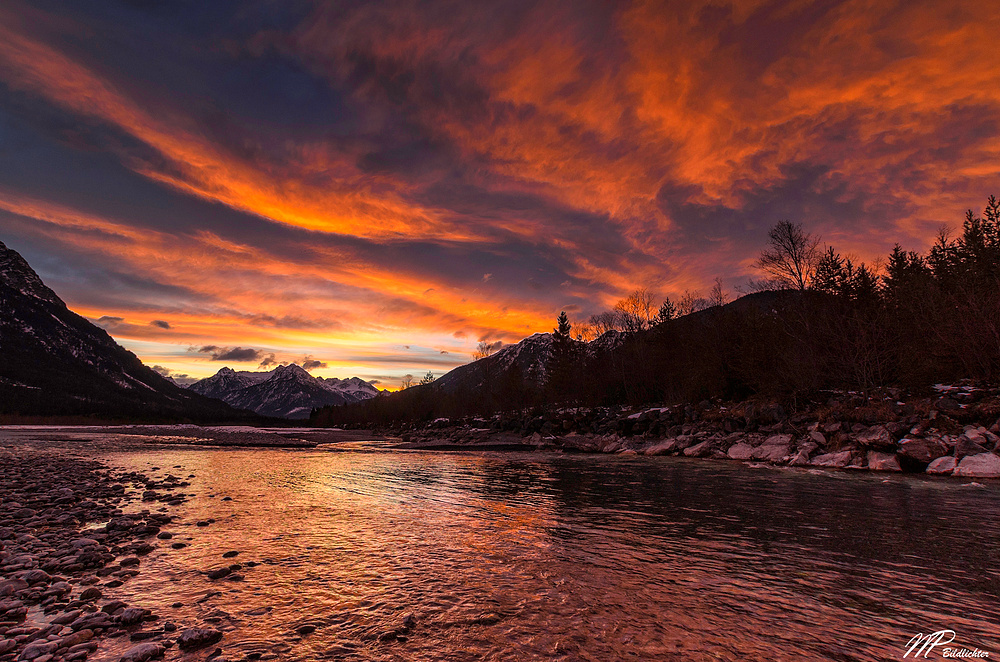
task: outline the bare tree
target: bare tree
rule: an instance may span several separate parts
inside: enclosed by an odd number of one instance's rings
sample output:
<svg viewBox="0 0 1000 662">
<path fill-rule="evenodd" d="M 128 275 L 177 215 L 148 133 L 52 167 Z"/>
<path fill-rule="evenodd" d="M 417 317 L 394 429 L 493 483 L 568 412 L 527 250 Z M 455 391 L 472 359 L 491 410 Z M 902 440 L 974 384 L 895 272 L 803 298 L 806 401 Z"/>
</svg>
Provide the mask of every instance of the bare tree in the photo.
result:
<svg viewBox="0 0 1000 662">
<path fill-rule="evenodd" d="M 711 290 L 708 296 L 708 306 L 721 306 L 726 304 L 729 299 L 729 293 L 724 290 L 721 279 L 717 277 Z"/>
<path fill-rule="evenodd" d="M 639 288 L 616 304 L 615 311 L 619 316 L 624 331 L 629 332 L 641 331 L 647 329 L 657 314 L 657 308 L 654 302 L 654 297 L 644 288 Z"/>
<path fill-rule="evenodd" d="M 400 390 L 404 390 L 410 388 L 413 384 L 413 379 L 414 379 L 412 374 L 403 375 L 401 379 Z"/>
<path fill-rule="evenodd" d="M 762 251 L 756 263 L 757 268 L 789 289 L 805 290 L 809 285 L 820 257 L 819 243 L 820 239 L 804 231 L 802 225 L 786 220 L 774 225 L 768 232 L 768 247 Z"/>
<path fill-rule="evenodd" d="M 593 328 L 596 335 L 598 336 L 602 335 L 608 331 L 615 330 L 620 330 L 621 326 L 618 317 L 614 311 L 606 311 L 602 313 L 593 315 L 589 318 L 588 323 Z"/>
<path fill-rule="evenodd" d="M 472 354 L 473 361 L 477 361 L 491 355 L 495 352 L 499 350 L 502 345 L 502 341 L 498 341 L 491 343 L 486 340 L 481 340 L 478 344 L 476 349 Z"/>
<path fill-rule="evenodd" d="M 701 297 L 699 291 L 694 291 L 686 290 L 678 302 L 676 308 L 678 316 L 688 315 L 705 309 L 708 305 L 707 300 Z"/>
</svg>

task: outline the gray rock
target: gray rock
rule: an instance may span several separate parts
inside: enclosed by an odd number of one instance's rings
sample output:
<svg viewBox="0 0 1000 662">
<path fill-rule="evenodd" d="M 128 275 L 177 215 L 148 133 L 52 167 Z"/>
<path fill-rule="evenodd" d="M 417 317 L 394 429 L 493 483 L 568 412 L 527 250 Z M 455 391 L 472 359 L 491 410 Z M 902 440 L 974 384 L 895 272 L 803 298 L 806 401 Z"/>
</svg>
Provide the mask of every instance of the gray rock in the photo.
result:
<svg viewBox="0 0 1000 662">
<path fill-rule="evenodd" d="M 764 444 L 754 449 L 751 455 L 752 459 L 773 462 L 778 462 L 788 455 L 790 450 L 789 442 L 791 438 L 787 435 L 776 435 L 766 440 Z"/>
<path fill-rule="evenodd" d="M 988 449 L 977 443 L 964 434 L 957 438 L 954 453 L 956 460 L 960 461 L 967 456 L 974 456 L 988 452 Z"/>
<path fill-rule="evenodd" d="M 728 450 L 727 454 L 731 459 L 744 461 L 751 459 L 754 449 L 754 448 L 745 442 L 741 442 L 736 444 Z"/>
<path fill-rule="evenodd" d="M 646 449 L 645 448 L 644 454 L 648 456 L 654 456 L 668 454 L 677 450 L 677 442 L 673 439 L 668 439 L 653 445 Z"/>
<path fill-rule="evenodd" d="M 951 474 L 957 465 L 956 459 L 952 456 L 945 456 L 936 459 L 929 464 L 926 470 L 927 474 Z"/>
<path fill-rule="evenodd" d="M 932 437 L 930 438 L 905 438 L 900 441 L 898 446 L 899 450 L 899 454 L 911 459 L 919 463 L 929 463 L 938 458 L 949 454 L 949 448 L 938 438 Z"/>
<path fill-rule="evenodd" d="M 898 459 L 894 453 L 887 453 L 876 451 L 869 451 L 867 459 L 868 461 L 868 468 L 875 471 L 889 471 L 900 472 L 901 468 Z"/>
<path fill-rule="evenodd" d="M 685 456 L 692 457 L 703 457 L 709 455 L 713 450 L 711 441 L 703 441 L 701 443 L 685 448 L 683 452 Z"/>
<path fill-rule="evenodd" d="M 991 453 L 982 453 L 975 455 L 970 455 L 961 460 L 958 466 L 952 474 L 956 476 L 990 478 L 1000 477 L 1000 457 Z"/>
<path fill-rule="evenodd" d="M 842 468 L 848 466 L 851 462 L 853 455 L 853 451 L 840 451 L 842 452 L 829 453 L 818 456 L 809 461 L 811 466 Z"/>
</svg>

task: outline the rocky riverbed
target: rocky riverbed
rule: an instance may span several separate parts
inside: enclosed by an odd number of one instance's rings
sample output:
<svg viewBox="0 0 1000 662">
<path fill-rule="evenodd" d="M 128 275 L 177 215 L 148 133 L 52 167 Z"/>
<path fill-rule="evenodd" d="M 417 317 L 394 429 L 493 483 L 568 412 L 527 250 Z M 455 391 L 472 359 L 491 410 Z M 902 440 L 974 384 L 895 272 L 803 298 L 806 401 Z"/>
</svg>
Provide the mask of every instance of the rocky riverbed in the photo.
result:
<svg viewBox="0 0 1000 662">
<path fill-rule="evenodd" d="M 401 438 L 400 447 L 416 449 L 530 449 L 581 452 L 679 456 L 821 468 L 921 473 L 977 478 L 1000 478 L 1000 390 L 963 386 L 938 386 L 934 397 L 908 397 L 896 392 L 874 401 L 854 394 L 841 394 L 791 414 L 777 404 L 708 402 L 638 409 L 577 408 L 538 414 L 455 420 L 439 419 L 428 424 L 390 430 Z"/>
<path fill-rule="evenodd" d="M 144 557 L 160 546 L 185 545 L 171 542 L 171 508 L 187 500 L 188 478 L 168 474 L 156 481 L 139 472 L 112 472 L 96 461 L 43 453 L 6 454 L 0 458 L 0 661 L 67 662 L 85 660 L 99 652 L 104 641 L 128 637 L 130 644 L 119 658 L 123 662 L 140 662 L 162 658 L 169 650 L 206 651 L 218 661 L 224 660 L 217 646 L 224 632 L 202 624 L 175 622 L 138 604 L 128 604 L 115 598 L 115 590 L 140 573 Z"/>
</svg>

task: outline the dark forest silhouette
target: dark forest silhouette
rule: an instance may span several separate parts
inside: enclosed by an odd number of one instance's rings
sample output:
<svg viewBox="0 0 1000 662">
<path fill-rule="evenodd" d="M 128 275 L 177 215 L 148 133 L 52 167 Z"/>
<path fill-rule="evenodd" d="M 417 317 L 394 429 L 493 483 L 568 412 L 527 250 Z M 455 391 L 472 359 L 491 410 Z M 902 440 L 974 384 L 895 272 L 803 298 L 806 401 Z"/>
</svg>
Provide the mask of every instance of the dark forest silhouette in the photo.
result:
<svg viewBox="0 0 1000 662">
<path fill-rule="evenodd" d="M 445 389 L 437 381 L 353 405 L 314 411 L 313 422 L 322 425 L 377 425 L 570 406 L 609 406 L 760 397 L 793 402 L 830 388 L 870 392 L 885 387 L 924 388 L 936 382 L 966 379 L 994 382 L 1000 377 L 1000 203 L 991 195 L 981 216 L 968 212 L 960 235 L 951 239 L 943 229 L 926 255 L 895 247 L 883 265 L 867 265 L 838 253 L 833 246 L 820 250 L 820 242 L 798 225 L 784 220 L 773 227 L 758 263 L 766 279 L 753 285 L 755 291 L 729 303 L 719 280 L 707 299 L 688 292 L 677 302 L 666 301 L 658 308 L 645 290 L 638 290 L 607 313 L 595 316 L 575 334 L 564 314 L 559 318 L 543 374 L 526 374 L 516 364 L 501 370 L 496 354 L 487 353 L 465 369 L 479 377 L 460 387 Z M 614 343 L 580 341 L 604 333 L 617 335 Z"/>
</svg>

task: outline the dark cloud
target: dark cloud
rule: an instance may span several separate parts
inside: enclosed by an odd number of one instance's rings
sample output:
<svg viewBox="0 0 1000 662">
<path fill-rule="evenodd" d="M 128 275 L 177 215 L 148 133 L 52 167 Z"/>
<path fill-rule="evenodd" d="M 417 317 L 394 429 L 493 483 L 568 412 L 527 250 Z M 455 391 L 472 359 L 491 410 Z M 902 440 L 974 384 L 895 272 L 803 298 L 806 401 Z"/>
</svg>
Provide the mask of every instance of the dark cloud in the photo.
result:
<svg viewBox="0 0 1000 662">
<path fill-rule="evenodd" d="M 275 367 L 279 365 L 283 365 L 283 363 L 279 363 L 276 359 L 274 353 L 270 353 L 261 360 L 258 367 L 261 368 L 270 368 Z"/>
<path fill-rule="evenodd" d="M 308 371 L 315 370 L 313 369 L 327 368 L 328 364 L 324 362 L 314 359 L 307 357 L 302 361 L 301 366 L 302 368 Z"/>
<path fill-rule="evenodd" d="M 199 354 L 210 354 L 210 361 L 225 361 L 244 362 L 257 361 L 267 355 L 261 350 L 251 348 L 235 347 L 222 347 L 215 345 L 205 345 L 196 350 Z M 273 353 L 269 356 L 273 359 Z"/>
<path fill-rule="evenodd" d="M 150 322 L 151 327 L 152 326 L 164 329 L 171 329 L 171 326 L 169 322 L 162 320 L 154 320 Z"/>
<path fill-rule="evenodd" d="M 105 328 L 118 326 L 124 323 L 124 318 L 115 316 L 102 316 L 96 320 L 96 324 Z"/>
</svg>

